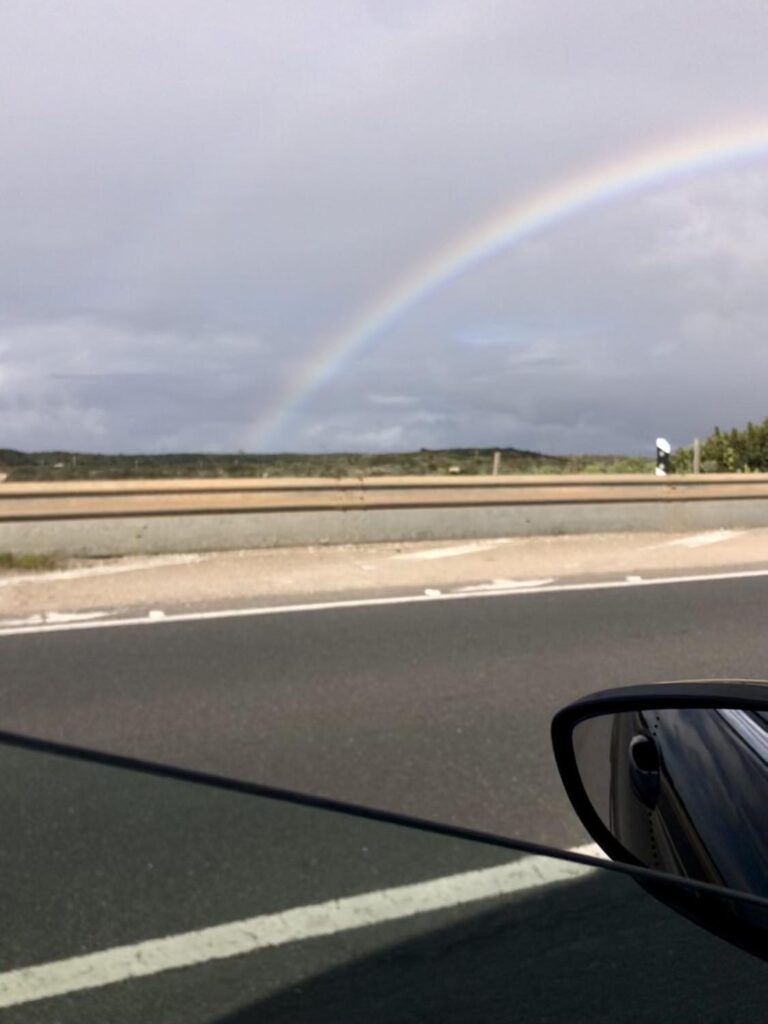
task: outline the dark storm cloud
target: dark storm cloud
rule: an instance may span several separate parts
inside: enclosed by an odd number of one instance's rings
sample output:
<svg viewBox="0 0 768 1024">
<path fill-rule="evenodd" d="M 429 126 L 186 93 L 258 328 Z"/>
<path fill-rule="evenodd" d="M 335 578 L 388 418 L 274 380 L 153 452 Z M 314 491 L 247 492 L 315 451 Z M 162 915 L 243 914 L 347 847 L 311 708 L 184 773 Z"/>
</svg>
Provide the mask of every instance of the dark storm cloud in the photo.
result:
<svg viewBox="0 0 768 1024">
<path fill-rule="evenodd" d="M 506 203 L 623 152 L 754 116 L 767 107 L 768 79 L 764 57 L 768 11 L 758 4 L 727 8 L 719 2 L 539 4 L 238 2 L 17 2 L 0 11 L 3 232 L 0 238 L 0 446 L 114 448 L 238 448 L 257 444 L 260 412 L 308 354 L 409 269 Z M 352 360 L 272 440 L 276 447 L 398 447 L 498 443 L 554 449 L 641 449 L 660 427 L 684 442 L 695 432 L 767 413 L 759 386 L 768 313 L 763 274 L 768 248 L 768 188 L 757 163 L 688 179 L 556 228 L 433 296 Z"/>
</svg>

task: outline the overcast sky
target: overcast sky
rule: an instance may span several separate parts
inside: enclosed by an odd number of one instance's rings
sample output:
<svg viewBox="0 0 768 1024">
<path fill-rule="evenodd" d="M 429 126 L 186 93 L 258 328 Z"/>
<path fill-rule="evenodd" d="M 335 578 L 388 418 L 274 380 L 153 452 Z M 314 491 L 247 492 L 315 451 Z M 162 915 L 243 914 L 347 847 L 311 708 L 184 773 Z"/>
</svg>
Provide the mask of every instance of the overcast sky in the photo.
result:
<svg viewBox="0 0 768 1024">
<path fill-rule="evenodd" d="M 277 430 L 266 418 L 315 352 L 403 277 L 496 211 L 612 159 L 678 139 L 768 117 L 768 5 L 762 0 L 579 0 L 459 0 L 2 0 L 0 12 L 0 447 L 104 451 L 405 449 L 496 444 L 557 452 L 650 451 L 659 432 L 680 445 L 718 425 L 728 426 L 768 416 L 768 162 L 755 158 L 674 180 L 562 221 L 435 292 L 343 363 Z"/>
</svg>

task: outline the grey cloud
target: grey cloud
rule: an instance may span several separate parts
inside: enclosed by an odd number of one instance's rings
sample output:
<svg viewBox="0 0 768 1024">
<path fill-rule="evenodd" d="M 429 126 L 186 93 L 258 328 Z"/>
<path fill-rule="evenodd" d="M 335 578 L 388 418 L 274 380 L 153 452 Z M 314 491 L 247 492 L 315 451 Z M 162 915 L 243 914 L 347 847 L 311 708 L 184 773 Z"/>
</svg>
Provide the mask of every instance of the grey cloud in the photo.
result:
<svg viewBox="0 0 768 1024">
<path fill-rule="evenodd" d="M 521 5 L 453 0 L 385 3 L 240 0 L 214 5 L 197 0 L 106 5 L 98 0 L 29 3 L 7 0 L 0 16 L 3 230 L 0 248 L 0 442 L 25 447 L 239 447 L 257 443 L 259 416 L 293 368 L 405 273 L 504 205 L 625 151 L 754 116 L 768 105 L 764 50 L 768 13 L 760 4 L 728 9 L 717 0 Z M 410 446 L 496 442 L 558 448 L 641 447 L 663 419 L 678 436 L 765 413 L 758 385 L 768 304 L 763 279 L 768 233 L 768 193 L 760 166 L 721 170 L 590 212 L 490 262 L 426 301 L 354 359 L 270 441 L 275 447 Z"/>
<path fill-rule="evenodd" d="M 367 396 L 369 402 L 375 405 L 384 406 L 392 406 L 399 407 L 410 406 L 416 403 L 418 399 L 411 395 L 393 394 L 376 394 L 374 393 Z"/>
</svg>

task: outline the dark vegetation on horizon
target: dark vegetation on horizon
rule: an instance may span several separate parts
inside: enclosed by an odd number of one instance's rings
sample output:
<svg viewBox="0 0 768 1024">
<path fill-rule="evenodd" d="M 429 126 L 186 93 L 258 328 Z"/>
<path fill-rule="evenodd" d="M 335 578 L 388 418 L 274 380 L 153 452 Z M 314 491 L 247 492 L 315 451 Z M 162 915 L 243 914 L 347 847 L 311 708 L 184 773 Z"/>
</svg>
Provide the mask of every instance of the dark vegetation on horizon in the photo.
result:
<svg viewBox="0 0 768 1024">
<path fill-rule="evenodd" d="M 250 477 L 328 477 L 447 474 L 454 471 L 466 475 L 488 474 L 492 471 L 494 450 L 501 451 L 501 473 L 633 473 L 654 471 L 654 459 L 635 456 L 607 455 L 579 455 L 557 456 L 512 448 L 464 448 L 392 453 L 264 454 L 220 454 L 188 453 L 147 455 L 139 454 L 106 455 L 58 451 L 30 453 L 0 448 L 0 473 L 15 481 L 95 479 Z M 747 472 L 768 471 L 768 417 L 761 423 L 724 431 L 717 427 L 702 443 L 701 468 L 703 472 Z M 691 472 L 694 452 L 690 447 L 676 450 L 672 458 L 672 472 Z"/>
<path fill-rule="evenodd" d="M 464 475 L 488 474 L 492 471 L 494 448 L 457 448 L 403 453 L 263 454 L 207 454 L 105 455 L 57 451 L 27 453 L 0 448 L 0 473 L 17 482 L 50 480 L 244 477 L 329 477 L 444 474 L 457 471 Z M 501 473 L 650 472 L 654 461 L 645 458 L 606 455 L 552 456 L 508 447 L 501 450 Z"/>
</svg>

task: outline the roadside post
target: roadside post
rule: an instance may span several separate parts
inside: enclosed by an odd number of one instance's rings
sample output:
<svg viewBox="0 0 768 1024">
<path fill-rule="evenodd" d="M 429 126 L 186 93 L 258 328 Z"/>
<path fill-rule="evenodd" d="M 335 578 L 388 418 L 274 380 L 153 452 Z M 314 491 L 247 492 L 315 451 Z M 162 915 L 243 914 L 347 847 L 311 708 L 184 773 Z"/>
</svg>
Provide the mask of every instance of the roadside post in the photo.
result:
<svg viewBox="0 0 768 1024">
<path fill-rule="evenodd" d="M 660 437 L 656 439 L 656 467 L 655 472 L 657 476 L 665 476 L 669 474 L 670 466 L 671 444 L 664 438 Z"/>
<path fill-rule="evenodd" d="M 693 444 L 693 473 L 697 474 L 701 473 L 701 441 L 699 438 L 695 438 Z"/>
<path fill-rule="evenodd" d="M 493 462 L 492 475 L 499 475 L 500 469 L 501 456 L 501 452 L 497 450 L 494 453 L 493 458 Z"/>
</svg>

